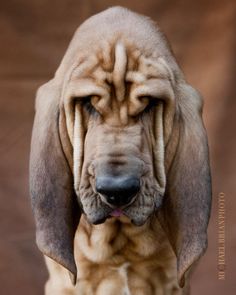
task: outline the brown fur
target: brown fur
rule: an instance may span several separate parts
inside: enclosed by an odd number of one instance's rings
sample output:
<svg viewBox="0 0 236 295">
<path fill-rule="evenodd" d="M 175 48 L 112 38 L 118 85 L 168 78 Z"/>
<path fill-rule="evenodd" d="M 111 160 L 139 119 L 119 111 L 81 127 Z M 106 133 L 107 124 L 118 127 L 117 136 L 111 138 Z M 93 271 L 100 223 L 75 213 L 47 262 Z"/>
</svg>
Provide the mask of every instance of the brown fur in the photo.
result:
<svg viewBox="0 0 236 295">
<path fill-rule="evenodd" d="M 202 99 L 195 89 L 186 83 L 183 76 L 163 35 L 154 23 L 148 19 L 122 8 L 112 8 L 89 19 L 77 31 L 61 64 L 53 80 L 42 86 L 38 93 L 36 103 L 36 114 L 33 132 L 30 167 L 32 204 L 37 226 L 37 243 L 42 252 L 50 258 L 46 258 L 50 276 L 46 286 L 46 294 L 124 295 L 135 294 L 187 294 L 189 289 L 184 276 L 204 252 L 207 240 L 206 233 L 209 216 L 211 191 L 207 139 L 201 117 L 202 107 Z M 108 218 L 114 210 L 96 190 L 95 182 L 98 176 L 115 175 L 134 175 L 140 179 L 141 187 L 133 202 L 122 209 L 123 214 L 117 218 Z M 70 271 L 75 287 L 70 283 L 66 269 Z"/>
</svg>

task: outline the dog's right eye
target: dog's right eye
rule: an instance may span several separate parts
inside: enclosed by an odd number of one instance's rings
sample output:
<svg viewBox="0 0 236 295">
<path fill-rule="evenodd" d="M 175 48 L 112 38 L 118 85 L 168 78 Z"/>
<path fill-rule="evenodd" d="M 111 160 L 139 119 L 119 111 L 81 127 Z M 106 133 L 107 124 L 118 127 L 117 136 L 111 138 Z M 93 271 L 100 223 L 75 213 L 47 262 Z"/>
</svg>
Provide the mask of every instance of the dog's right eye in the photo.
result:
<svg viewBox="0 0 236 295">
<path fill-rule="evenodd" d="M 91 102 L 92 96 L 85 96 L 87 97 L 80 98 L 78 99 L 80 103 L 85 110 L 86 111 L 90 114 L 92 114 L 96 112 L 97 112 L 95 108 L 93 106 Z"/>
</svg>

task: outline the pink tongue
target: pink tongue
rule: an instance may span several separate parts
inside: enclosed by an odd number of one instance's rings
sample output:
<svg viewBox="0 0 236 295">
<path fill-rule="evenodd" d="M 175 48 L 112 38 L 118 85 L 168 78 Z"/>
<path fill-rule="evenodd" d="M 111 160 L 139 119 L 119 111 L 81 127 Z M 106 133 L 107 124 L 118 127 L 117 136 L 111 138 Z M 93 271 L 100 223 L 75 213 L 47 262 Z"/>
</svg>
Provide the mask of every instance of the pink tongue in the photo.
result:
<svg viewBox="0 0 236 295">
<path fill-rule="evenodd" d="M 114 217 L 120 217 L 123 213 L 121 209 L 114 209 L 116 210 L 112 211 L 110 215 Z"/>
</svg>

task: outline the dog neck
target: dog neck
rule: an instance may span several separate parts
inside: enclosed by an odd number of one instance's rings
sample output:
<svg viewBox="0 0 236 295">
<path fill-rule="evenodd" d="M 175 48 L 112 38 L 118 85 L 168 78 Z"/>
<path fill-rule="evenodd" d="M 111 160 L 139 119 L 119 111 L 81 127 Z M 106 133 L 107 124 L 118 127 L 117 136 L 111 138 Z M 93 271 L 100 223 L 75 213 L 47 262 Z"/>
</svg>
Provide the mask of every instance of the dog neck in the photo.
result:
<svg viewBox="0 0 236 295">
<path fill-rule="evenodd" d="M 163 230 L 156 218 L 151 218 L 143 225 L 138 227 L 132 224 L 129 219 L 124 216 L 117 218 L 113 218 L 107 219 L 105 223 L 98 225 L 90 225 L 83 215 L 75 236 L 75 254 L 78 271 L 78 283 L 76 288 L 82 288 L 84 285 L 86 290 L 96 290 L 96 294 L 107 294 L 107 288 L 113 288 L 111 294 L 137 294 L 136 291 L 143 289 L 144 293 L 139 294 L 154 294 L 159 289 L 166 294 L 167 287 L 174 290 L 178 290 L 176 275 L 176 258 Z M 123 293 L 117 293 L 116 288 L 124 288 Z"/>
</svg>

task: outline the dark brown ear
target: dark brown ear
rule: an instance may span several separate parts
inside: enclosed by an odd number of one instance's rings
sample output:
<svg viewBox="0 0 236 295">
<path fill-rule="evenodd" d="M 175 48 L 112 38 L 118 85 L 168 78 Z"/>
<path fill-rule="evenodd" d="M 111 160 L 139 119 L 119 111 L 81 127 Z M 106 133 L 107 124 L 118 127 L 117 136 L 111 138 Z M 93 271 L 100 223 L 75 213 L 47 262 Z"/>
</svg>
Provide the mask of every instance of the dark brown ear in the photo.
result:
<svg viewBox="0 0 236 295">
<path fill-rule="evenodd" d="M 184 274 L 190 267 L 205 251 L 207 244 L 207 229 L 211 204 L 211 181 L 209 163 L 207 138 L 201 117 L 202 109 L 202 101 L 197 91 L 187 84 L 181 84 L 177 90 L 177 108 L 171 137 L 167 147 L 168 154 L 175 152 L 170 166 L 167 172 L 167 181 L 163 207 L 159 214 L 160 221 L 167 233 L 168 237 L 177 256 L 177 262 L 178 280 L 181 287 L 184 285 Z"/>
<path fill-rule="evenodd" d="M 62 119 L 62 113 L 59 109 L 60 105 L 60 87 L 53 80 L 39 88 L 36 100 L 36 112 L 32 137 L 30 163 L 30 190 L 32 201 L 32 206 L 36 224 L 36 238 L 39 249 L 45 254 L 69 270 L 72 274 L 75 282 L 77 270 L 74 258 L 73 249 L 74 236 L 80 215 L 73 187 L 73 179 L 68 160 L 65 156 L 64 146 L 68 143 L 63 142 L 63 148 L 59 129 L 59 123 Z M 64 133 L 62 140 L 67 140 Z"/>
</svg>

